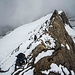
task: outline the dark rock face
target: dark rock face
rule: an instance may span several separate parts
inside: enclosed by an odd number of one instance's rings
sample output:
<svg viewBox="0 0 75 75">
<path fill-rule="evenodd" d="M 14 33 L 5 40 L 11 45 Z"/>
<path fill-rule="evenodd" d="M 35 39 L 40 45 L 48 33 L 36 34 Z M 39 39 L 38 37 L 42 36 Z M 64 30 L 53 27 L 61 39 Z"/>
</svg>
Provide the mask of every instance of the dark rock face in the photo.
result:
<svg viewBox="0 0 75 75">
<path fill-rule="evenodd" d="M 58 10 L 55 10 L 50 20 L 51 20 L 52 27 L 51 25 L 50 27 L 50 24 L 49 23 L 50 28 L 49 26 L 48 29 L 48 31 L 43 33 L 47 34 L 46 33 L 50 35 L 52 36 L 50 37 L 52 37 L 56 40 L 55 43 L 56 44 L 55 48 L 50 48 L 50 49 L 54 49 L 55 50 L 51 56 L 48 56 L 44 57 L 41 59 L 35 64 L 34 63 L 35 59 L 38 55 L 40 53 L 43 51 L 47 51 L 48 49 L 49 48 L 45 48 L 47 47 L 43 44 L 43 42 L 34 49 L 32 53 L 33 54 L 32 59 L 33 57 L 33 61 L 32 64 L 33 62 L 33 67 L 35 67 L 34 71 L 34 75 L 45 75 L 47 74 L 43 74 L 41 71 L 47 70 L 50 69 L 50 65 L 53 63 L 56 63 L 57 65 L 61 65 L 60 64 L 65 66 L 65 68 L 66 66 L 68 70 L 73 70 L 75 73 L 75 47 L 74 43 L 72 39 L 69 35 L 65 29 L 64 24 L 69 22 L 68 21 L 68 20 L 63 11 L 62 15 L 61 13 L 61 18 L 60 17 L 57 11 Z M 47 75 L 60 75 L 60 74 L 52 72 L 51 72 Z M 68 44 L 69 48 L 68 50 L 67 46 Z M 66 75 L 65 72 L 64 74 Z M 62 20 L 60 19 L 62 18 Z"/>
<path fill-rule="evenodd" d="M 61 17 L 64 24 L 66 23 L 67 24 L 72 28 L 72 26 L 71 26 L 67 17 L 65 13 L 66 12 L 62 12 L 60 15 L 60 17 Z"/>
<path fill-rule="evenodd" d="M 66 12 L 62 12 L 60 15 L 64 24 L 67 23 L 65 24 L 69 24 L 69 21 L 65 13 Z"/>
<path fill-rule="evenodd" d="M 60 75 L 60 74 L 52 72 L 51 72 L 47 75 Z"/>
</svg>

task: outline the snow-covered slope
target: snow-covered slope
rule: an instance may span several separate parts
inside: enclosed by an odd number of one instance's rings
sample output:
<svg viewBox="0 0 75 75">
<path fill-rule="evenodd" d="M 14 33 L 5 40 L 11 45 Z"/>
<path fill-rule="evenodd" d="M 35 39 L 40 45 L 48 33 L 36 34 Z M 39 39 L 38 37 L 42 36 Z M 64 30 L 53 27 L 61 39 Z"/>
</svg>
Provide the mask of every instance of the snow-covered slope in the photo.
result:
<svg viewBox="0 0 75 75">
<path fill-rule="evenodd" d="M 18 53 L 22 52 L 23 53 L 27 50 L 25 50 L 27 47 L 31 42 L 32 41 L 29 41 L 29 38 L 34 36 L 33 35 L 37 33 L 39 30 L 40 27 L 42 27 L 40 26 L 44 24 L 46 20 L 50 19 L 50 16 L 53 14 L 48 14 L 47 16 L 43 17 L 36 21 L 28 24 L 26 24 L 22 26 L 21 26 L 18 28 L 14 30 L 9 34 L 5 36 L 1 39 L 0 40 L 0 66 L 3 70 L 7 70 L 11 67 L 12 70 L 8 71 L 10 72 L 5 74 L 6 75 L 11 75 L 9 74 L 13 72 L 12 65 L 14 68 L 13 64 L 14 65 L 16 57 L 15 57 Z M 37 44 L 33 46 L 35 47 L 40 43 L 36 43 Z M 26 55 L 30 53 L 30 52 L 29 50 L 26 54 Z M 21 45 L 21 50 L 20 48 L 18 52 L 18 49 Z"/>
<path fill-rule="evenodd" d="M 45 31 L 45 27 L 43 27 L 43 30 L 41 31 L 38 30 L 40 30 L 41 26 L 46 26 L 45 23 L 48 19 L 49 21 L 52 14 L 50 14 L 46 16 L 41 18 L 41 19 L 38 20 L 34 22 L 27 24 L 24 25 L 19 27 L 20 28 L 18 28 L 14 30 L 10 33 L 1 39 L 0 40 L 0 65 L 1 69 L 5 71 L 8 70 L 10 70 L 8 72 L 4 73 L 0 73 L 0 75 L 11 75 L 11 74 L 14 70 L 14 66 L 16 58 L 15 56 L 19 53 L 21 52 L 26 54 L 27 57 L 35 47 L 40 44 L 41 41 L 39 41 L 35 43 L 33 37 L 34 39 L 34 36 L 36 33 L 39 39 L 39 34 L 37 34 L 38 32 L 39 31 L 40 35 L 44 29 Z M 47 36 L 42 35 L 44 36 L 40 38 L 44 41 L 45 40 L 47 40 L 49 38 L 50 41 L 52 42 L 50 47 L 54 47 L 55 45 L 54 46 L 54 41 L 52 37 L 51 37 L 47 35 Z M 75 31 L 72 29 L 67 25 L 65 27 L 69 34 L 69 35 L 74 36 Z M 32 44 L 31 48 L 27 50 L 27 46 L 28 47 L 31 42 Z M 32 72 L 33 70 L 34 69 L 30 70 L 27 74 L 28 75 L 32 73 L 33 74 Z M 38 56 L 40 57 L 35 58 L 39 60 L 41 57 L 40 58 L 41 55 Z M 52 50 L 51 53 L 52 55 L 52 52 L 55 50 Z M 62 11 L 59 11 L 60 14 Z M 49 47 L 48 44 L 47 47 Z M 43 39 L 46 38 L 47 38 L 47 39 Z M 48 54 L 47 52 L 46 54 Z M 32 40 L 29 40 L 30 39 Z"/>
<path fill-rule="evenodd" d="M 24 25 L 16 29 L 9 34 L 4 37 L 0 40 L 0 61 L 5 57 L 7 57 L 5 56 L 9 54 L 7 53 L 9 53 L 15 49 L 21 44 L 27 40 L 28 38 L 29 40 L 30 35 L 37 33 L 33 31 L 36 29 L 37 29 L 38 32 L 38 30 L 43 23 L 47 20 L 50 19 L 51 14 L 50 14 L 46 16 L 41 18 L 42 19 L 37 20 L 37 21 L 27 24 Z"/>
</svg>

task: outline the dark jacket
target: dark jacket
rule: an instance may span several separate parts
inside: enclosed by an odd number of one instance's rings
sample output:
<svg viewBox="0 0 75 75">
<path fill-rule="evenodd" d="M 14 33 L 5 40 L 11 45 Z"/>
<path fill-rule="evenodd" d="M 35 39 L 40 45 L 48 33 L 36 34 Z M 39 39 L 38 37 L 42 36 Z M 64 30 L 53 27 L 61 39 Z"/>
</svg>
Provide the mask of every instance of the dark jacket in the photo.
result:
<svg viewBox="0 0 75 75">
<path fill-rule="evenodd" d="M 27 59 L 25 55 L 26 54 L 20 53 L 15 57 L 17 57 L 16 61 L 16 65 L 20 64 L 21 62 L 21 64 L 24 63 L 25 63 L 25 60 L 27 64 Z"/>
</svg>

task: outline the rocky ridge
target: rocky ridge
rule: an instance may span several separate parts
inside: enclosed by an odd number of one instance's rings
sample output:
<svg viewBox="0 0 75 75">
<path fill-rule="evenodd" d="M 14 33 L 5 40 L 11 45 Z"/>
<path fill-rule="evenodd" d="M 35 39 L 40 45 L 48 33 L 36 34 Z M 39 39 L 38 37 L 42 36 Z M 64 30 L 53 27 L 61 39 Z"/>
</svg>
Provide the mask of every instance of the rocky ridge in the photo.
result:
<svg viewBox="0 0 75 75">
<path fill-rule="evenodd" d="M 63 13 L 62 11 L 59 15 L 57 10 L 55 10 L 53 14 L 50 19 L 51 20 L 48 20 L 43 24 L 37 34 L 36 32 L 36 34 L 38 37 L 36 41 L 35 41 L 36 43 L 40 42 L 32 51 L 30 55 L 28 57 L 29 60 L 28 67 L 32 67 L 30 68 L 33 69 L 34 75 L 73 75 L 75 71 L 75 62 L 74 64 L 75 60 L 75 45 L 71 37 L 68 33 L 65 28 L 65 26 L 68 22 L 67 21 L 69 20 L 64 20 L 67 18 L 65 17 L 63 18 L 61 17 Z M 56 66 L 60 68 L 61 69 L 57 71 L 52 69 L 53 66 Z M 67 71 L 65 73 L 65 69 L 64 71 L 65 67 Z M 33 42 L 32 42 L 29 46 L 33 44 Z M 40 58 L 40 59 L 37 58 L 41 57 Z"/>
</svg>

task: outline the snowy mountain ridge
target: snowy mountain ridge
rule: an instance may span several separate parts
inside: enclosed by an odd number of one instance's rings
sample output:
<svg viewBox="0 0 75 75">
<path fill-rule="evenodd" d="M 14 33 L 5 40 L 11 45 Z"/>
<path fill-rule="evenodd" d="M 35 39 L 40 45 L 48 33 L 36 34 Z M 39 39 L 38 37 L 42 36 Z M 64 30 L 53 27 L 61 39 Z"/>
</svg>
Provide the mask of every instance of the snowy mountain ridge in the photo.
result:
<svg viewBox="0 0 75 75">
<path fill-rule="evenodd" d="M 25 68 L 28 67 L 28 64 L 31 63 L 34 61 L 35 64 L 37 64 L 39 60 L 41 60 L 43 57 L 45 57 L 45 56 L 51 56 L 53 53 L 54 52 L 54 49 L 56 45 L 55 42 L 56 42 L 56 39 L 53 38 L 52 36 L 49 35 L 49 34 L 47 34 L 48 32 L 49 27 L 54 27 L 51 25 L 49 26 L 50 23 L 50 18 L 52 16 L 52 14 L 50 14 L 32 23 L 24 25 L 14 30 L 14 31 L 13 31 L 11 33 L 2 38 L 0 41 L 0 49 L 2 49 L 0 50 L 0 61 L 2 61 L 0 62 L 0 66 L 2 70 L 8 70 L 8 69 L 11 69 L 8 72 L 5 73 L 0 73 L 0 75 L 11 75 L 11 73 L 13 73 L 12 75 L 16 75 L 16 73 L 18 73 L 21 70 L 22 72 L 20 74 L 17 74 L 17 75 L 22 75 L 23 73 L 24 75 L 29 75 L 30 74 L 33 75 L 33 70 L 34 70 L 34 68 L 31 69 L 31 70 L 29 70 L 30 71 L 25 73 L 26 69 L 23 70 L 22 69 L 20 69 L 15 72 L 14 72 L 14 67 L 15 65 L 14 64 L 15 64 L 16 57 L 15 57 L 16 55 L 19 54 L 20 52 L 25 53 L 26 57 L 28 58 L 29 63 L 27 64 L 27 65 L 25 65 Z M 50 71 L 53 71 L 53 70 L 55 71 L 56 70 L 56 72 L 59 72 L 61 75 L 64 75 L 63 71 L 66 72 L 66 75 L 70 74 L 67 68 L 64 68 L 63 64 L 62 66 L 61 65 L 60 66 L 58 66 L 56 64 L 53 64 L 51 66 L 52 67 L 51 70 L 49 70 L 49 73 Z M 69 35 L 74 36 L 75 31 L 68 26 L 67 24 L 65 24 L 65 27 L 67 31 L 69 33 Z M 43 47 L 45 50 L 47 50 L 46 52 L 41 52 L 41 51 L 39 51 L 40 54 L 38 54 L 38 50 L 33 50 L 42 44 L 45 45 Z M 37 56 L 36 58 L 31 59 L 33 57 L 34 57 L 33 54 L 35 54 L 35 51 L 37 51 L 37 53 L 36 54 Z M 37 38 L 38 40 L 34 41 L 34 35 L 37 35 Z M 74 71 L 73 70 L 71 70 L 71 75 L 74 75 Z M 48 75 L 47 72 L 44 71 L 41 71 L 42 73 L 46 73 L 46 75 Z M 66 44 L 67 49 L 69 49 L 68 44 Z M 56 66 L 56 69 L 54 70 L 54 67 L 53 67 L 54 65 Z M 62 13 L 62 11 L 59 11 L 59 14 Z M 58 68 L 61 68 L 58 71 L 56 69 Z M 62 46 L 66 46 L 63 43 Z M 32 54 L 32 51 L 33 51 L 33 54 Z M 48 42 L 49 40 L 50 42 Z M 10 64 L 8 64 L 10 62 Z M 29 68 L 31 68 L 31 66 Z M 62 70 L 62 68 L 64 69 Z M 67 70 L 65 71 L 65 70 Z M 70 31 L 70 32 L 69 31 Z M 45 33 L 46 32 L 46 33 Z M 44 47 L 45 46 L 45 47 Z M 35 60 L 35 61 L 34 60 Z M 7 64 L 8 64 L 8 65 Z M 53 66 L 52 66 L 53 65 Z M 28 69 L 28 68 L 27 68 Z M 53 68 L 53 69 L 52 68 Z M 14 72 L 14 73 L 13 72 Z"/>
<path fill-rule="evenodd" d="M 6 52 L 4 53 L 4 51 L 8 51 L 9 46 L 11 44 L 12 47 L 10 47 L 10 53 L 12 51 L 12 49 L 14 50 L 15 48 L 18 47 L 23 41 L 26 41 L 30 36 L 28 37 L 28 33 L 30 33 L 32 31 L 34 32 L 33 30 L 38 27 L 41 26 L 46 20 L 50 18 L 51 14 L 48 15 L 32 23 L 26 24 L 16 29 L 13 31 L 11 33 L 2 38 L 0 41 L 0 48 L 3 48 L 3 49 L 1 49 L 2 50 L 2 52 L 0 51 L 1 54 L 2 54 L 0 57 L 3 55 L 3 56 L 6 56 L 7 55 Z M 3 46 L 4 44 L 7 46 L 7 49 L 4 49 L 4 47 Z M 13 44 L 15 44 L 15 47 L 13 47 Z M 13 42 L 10 41 L 13 40 Z M 15 42 L 14 40 L 16 40 Z M 10 44 L 8 42 L 10 42 Z M 10 38 L 10 39 L 9 38 Z M 9 39 L 9 40 L 8 39 Z M 20 40 L 19 40 L 20 39 Z M 3 53 L 2 53 L 3 52 Z M 7 53 L 8 53 L 8 52 Z M 4 54 L 3 53 L 4 53 Z"/>
</svg>

